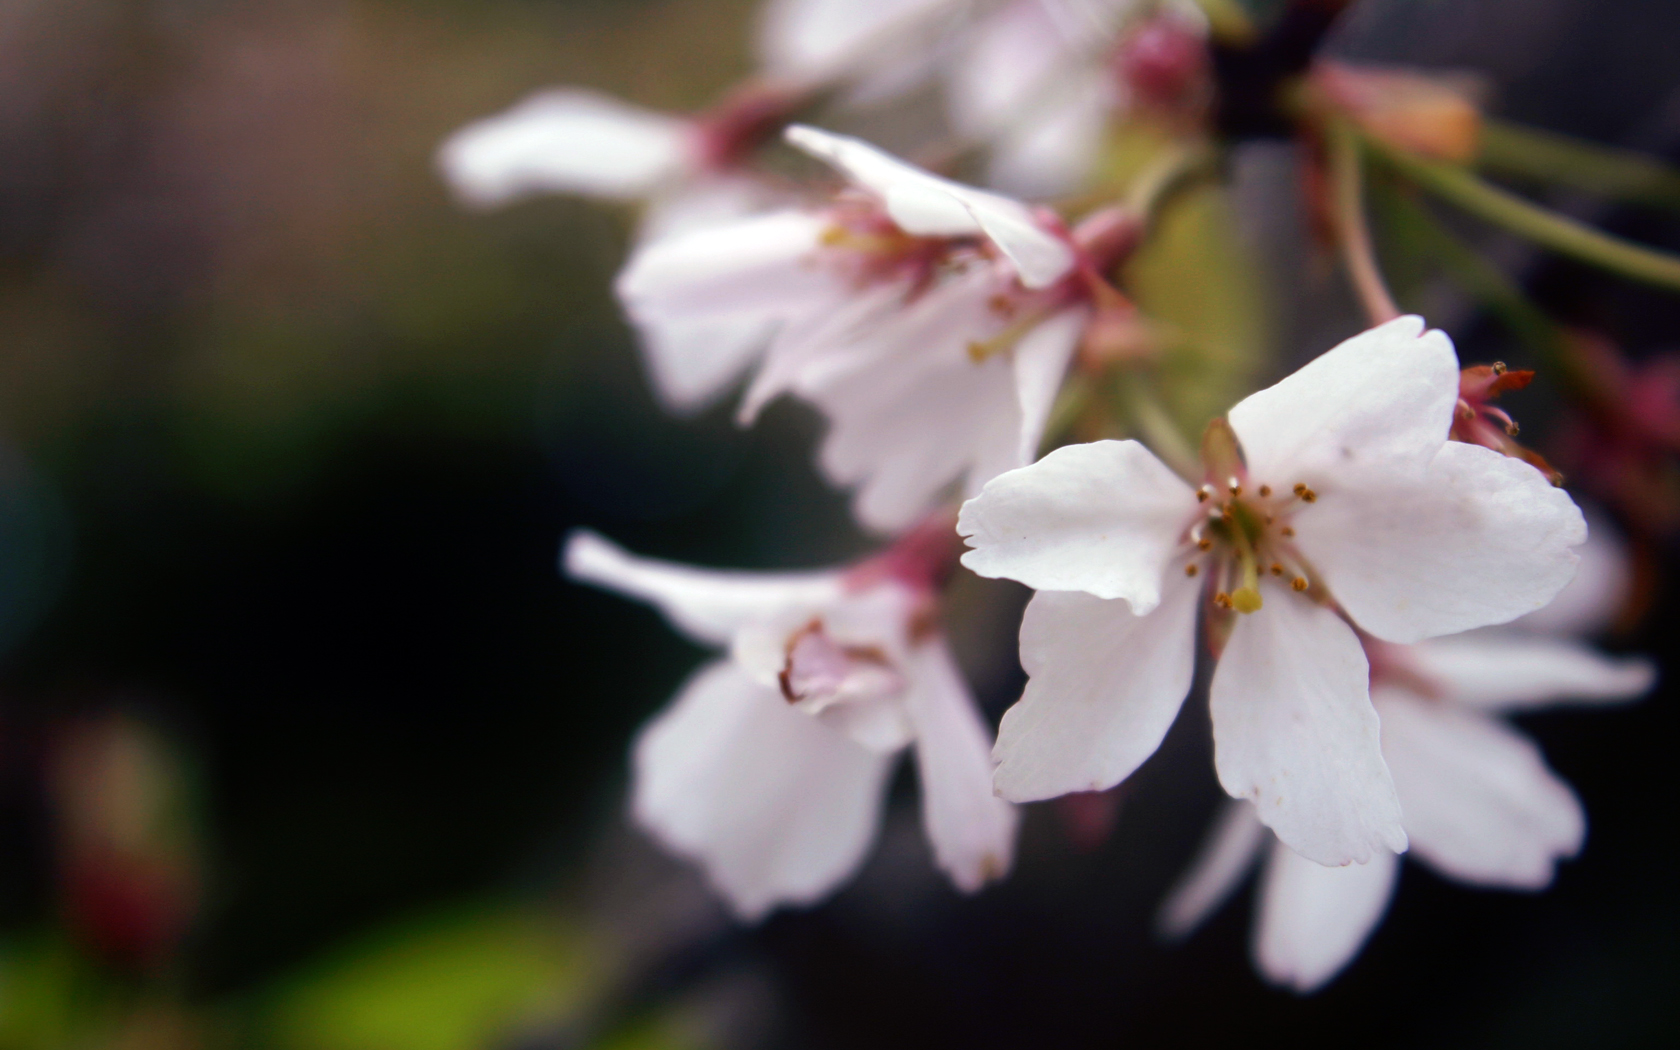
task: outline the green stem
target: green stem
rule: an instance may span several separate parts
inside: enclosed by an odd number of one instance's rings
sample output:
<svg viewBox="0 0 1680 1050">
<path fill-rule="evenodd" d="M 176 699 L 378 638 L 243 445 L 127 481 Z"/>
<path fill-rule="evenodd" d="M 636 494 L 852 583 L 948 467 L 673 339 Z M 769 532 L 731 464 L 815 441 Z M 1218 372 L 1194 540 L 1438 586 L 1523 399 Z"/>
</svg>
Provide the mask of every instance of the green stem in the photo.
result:
<svg viewBox="0 0 1680 1050">
<path fill-rule="evenodd" d="M 1504 324 L 1567 387 L 1590 396 L 1599 394 L 1594 378 L 1585 372 L 1575 355 L 1569 351 L 1562 331 L 1552 319 L 1536 306 L 1510 277 L 1443 226 L 1423 205 L 1392 186 L 1373 198 L 1386 225 L 1418 255 L 1428 258 Z"/>
<path fill-rule="evenodd" d="M 1117 386 L 1121 406 L 1137 432 L 1161 459 L 1183 478 L 1198 483 L 1201 475 L 1200 461 L 1195 449 L 1178 429 L 1145 378 L 1134 370 L 1127 369 L 1118 373 Z"/>
<path fill-rule="evenodd" d="M 1559 134 L 1495 120 L 1487 120 L 1483 123 L 1477 166 L 1511 176 L 1536 180 L 1612 198 L 1680 212 L 1680 172 L 1641 153 L 1597 145 Z"/>
<path fill-rule="evenodd" d="M 1389 146 L 1372 137 L 1364 142 L 1409 178 L 1462 209 L 1559 252 L 1636 280 L 1680 291 L 1680 258 L 1634 244 L 1540 207 L 1487 182 L 1464 167 L 1420 158 Z"/>
<path fill-rule="evenodd" d="M 1353 285 L 1372 324 L 1378 325 L 1398 317 L 1400 313 L 1384 281 L 1377 263 L 1364 210 L 1364 177 L 1362 155 L 1357 135 L 1348 121 L 1337 119 L 1328 126 L 1328 144 L 1337 239 Z"/>
<path fill-rule="evenodd" d="M 1168 147 L 1133 179 L 1127 189 L 1123 202 L 1124 206 L 1147 222 L 1151 220 L 1166 196 L 1183 179 L 1212 161 L 1214 155 L 1207 145 L 1201 142 L 1188 143 L 1180 142 Z"/>
</svg>

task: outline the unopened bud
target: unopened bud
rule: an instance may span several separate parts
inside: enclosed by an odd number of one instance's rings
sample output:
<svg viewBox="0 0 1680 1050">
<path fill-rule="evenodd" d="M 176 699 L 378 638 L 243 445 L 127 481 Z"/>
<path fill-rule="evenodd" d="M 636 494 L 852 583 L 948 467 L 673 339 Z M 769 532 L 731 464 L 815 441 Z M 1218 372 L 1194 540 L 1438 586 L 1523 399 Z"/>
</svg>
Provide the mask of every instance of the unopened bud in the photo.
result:
<svg viewBox="0 0 1680 1050">
<path fill-rule="evenodd" d="M 1368 133 L 1389 144 L 1415 154 L 1460 163 L 1472 160 L 1478 151 L 1481 122 L 1479 96 L 1483 93 L 1478 83 L 1463 75 L 1431 75 L 1409 70 L 1362 67 L 1327 61 L 1319 63 L 1312 74 L 1313 82 L 1326 98 Z"/>
</svg>

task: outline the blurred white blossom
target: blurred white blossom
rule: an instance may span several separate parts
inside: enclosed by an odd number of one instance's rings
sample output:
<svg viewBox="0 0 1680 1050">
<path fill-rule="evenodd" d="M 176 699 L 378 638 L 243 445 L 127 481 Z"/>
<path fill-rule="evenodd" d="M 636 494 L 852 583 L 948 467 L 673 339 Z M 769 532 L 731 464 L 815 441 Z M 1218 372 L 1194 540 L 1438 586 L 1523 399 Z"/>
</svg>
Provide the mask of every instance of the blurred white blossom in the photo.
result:
<svg viewBox="0 0 1680 1050">
<path fill-rule="evenodd" d="M 888 531 L 906 527 L 927 512 L 954 481 L 971 494 L 987 479 L 1033 460 L 1051 404 L 1089 315 L 1090 286 L 1076 237 L 1024 204 L 931 175 L 856 139 L 799 126 L 788 130 L 789 142 L 843 170 L 853 186 L 825 209 L 777 211 L 644 244 L 618 279 L 618 293 L 643 334 L 650 372 L 668 402 L 687 407 L 714 398 L 745 370 L 755 371 L 739 413 L 746 423 L 773 397 L 789 391 L 814 403 L 830 420 L 820 460 L 832 482 L 859 489 L 854 507 L 864 525 Z M 710 325 L 728 325 L 750 337 L 738 341 L 677 338 Z"/>
<path fill-rule="evenodd" d="M 634 557 L 592 534 L 579 532 L 567 542 L 564 563 L 570 576 L 652 603 L 680 630 L 701 644 L 728 649 L 729 655 L 703 666 L 639 735 L 633 748 L 633 812 L 637 821 L 668 848 L 697 862 L 741 919 L 756 919 L 778 906 L 810 903 L 825 897 L 857 871 L 877 833 L 889 774 L 900 751 L 915 747 L 924 825 L 939 865 L 960 889 L 971 892 L 1008 872 L 1017 814 L 991 792 L 990 735 L 938 629 L 927 559 L 914 546 L 929 542 L 926 534 L 852 569 L 795 574 L 711 571 Z"/>
</svg>

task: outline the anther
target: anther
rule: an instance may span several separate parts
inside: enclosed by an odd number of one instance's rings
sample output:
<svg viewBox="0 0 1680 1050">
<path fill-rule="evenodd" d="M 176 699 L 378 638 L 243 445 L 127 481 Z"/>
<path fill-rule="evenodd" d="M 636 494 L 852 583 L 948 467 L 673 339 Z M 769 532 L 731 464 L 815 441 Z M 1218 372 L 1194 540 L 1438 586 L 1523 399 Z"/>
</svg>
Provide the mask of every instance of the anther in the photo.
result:
<svg viewBox="0 0 1680 1050">
<path fill-rule="evenodd" d="M 1281 535 L 1286 538 L 1292 538 L 1296 535 L 1294 529 L 1290 526 L 1284 526 L 1281 531 Z"/>
<path fill-rule="evenodd" d="M 1494 361 L 1491 367 L 1495 375 L 1503 375 L 1508 371 L 1508 367 L 1503 361 Z"/>
<path fill-rule="evenodd" d="M 1198 573 L 1199 569 L 1197 565 L 1193 563 L 1185 565 L 1185 573 L 1187 577 L 1195 577 Z"/>
<path fill-rule="evenodd" d="M 1213 545 L 1213 541 L 1207 538 L 1203 538 L 1197 541 L 1197 546 L 1200 550 L 1205 551 L 1210 550 Z"/>
<path fill-rule="evenodd" d="M 1227 482 L 1227 486 L 1232 496 L 1235 497 L 1242 495 L 1242 487 L 1238 478 L 1234 476 L 1228 478 Z"/>
<path fill-rule="evenodd" d="M 1293 489 L 1294 494 L 1303 501 L 1309 503 L 1316 501 L 1316 493 L 1303 483 L 1297 483 Z"/>
<path fill-rule="evenodd" d="M 1225 608 L 1230 608 L 1232 603 L 1231 597 L 1227 594 L 1223 592 L 1217 592 L 1213 598 L 1213 603 L 1216 607 Z"/>
<path fill-rule="evenodd" d="M 1274 562 L 1270 565 L 1269 570 L 1271 574 L 1276 577 L 1282 576 L 1285 568 L 1279 563 Z"/>
<path fill-rule="evenodd" d="M 1213 490 L 1211 485 L 1204 485 L 1197 491 L 1197 496 L 1198 502 L 1204 502 L 1211 497 Z"/>
<path fill-rule="evenodd" d="M 1269 485 L 1262 484 L 1258 491 L 1260 497 L 1267 498 L 1271 496 L 1272 490 Z"/>
<path fill-rule="evenodd" d="M 1292 589 L 1297 592 L 1305 592 L 1308 588 L 1309 584 L 1305 577 L 1298 576 L 1293 579 L 1291 585 Z"/>
</svg>

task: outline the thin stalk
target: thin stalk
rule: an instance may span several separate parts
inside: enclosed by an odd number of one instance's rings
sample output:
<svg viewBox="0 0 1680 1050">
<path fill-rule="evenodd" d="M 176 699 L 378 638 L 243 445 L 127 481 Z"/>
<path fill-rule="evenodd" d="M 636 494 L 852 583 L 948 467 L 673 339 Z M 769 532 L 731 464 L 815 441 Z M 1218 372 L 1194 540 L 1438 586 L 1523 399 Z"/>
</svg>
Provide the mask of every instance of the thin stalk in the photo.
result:
<svg viewBox="0 0 1680 1050">
<path fill-rule="evenodd" d="M 1680 172 L 1657 160 L 1637 152 L 1599 145 L 1556 133 L 1491 119 L 1483 121 L 1479 154 L 1475 163 L 1479 168 L 1574 189 L 1601 196 L 1680 212 Z"/>
<path fill-rule="evenodd" d="M 1395 149 L 1372 137 L 1363 141 L 1404 175 L 1457 207 L 1551 249 L 1633 279 L 1673 290 L 1680 290 L 1680 257 L 1640 246 L 1538 206 L 1489 183 L 1464 167 L 1425 159 Z"/>
<path fill-rule="evenodd" d="M 1339 119 L 1331 122 L 1327 130 L 1333 201 L 1333 216 L 1340 248 L 1354 288 L 1372 324 L 1379 325 L 1400 316 L 1400 312 L 1382 276 L 1376 259 L 1364 206 L 1364 178 L 1362 153 L 1358 138 L 1350 123 Z"/>
<path fill-rule="evenodd" d="M 1183 478 L 1198 483 L 1201 475 L 1200 461 L 1195 449 L 1179 430 L 1144 378 L 1132 370 L 1120 372 L 1117 384 L 1121 405 L 1132 425 L 1159 458 Z"/>
<path fill-rule="evenodd" d="M 1192 143 L 1175 143 L 1149 164 L 1134 178 L 1128 187 L 1123 202 L 1124 206 L 1147 222 L 1151 220 L 1165 197 L 1185 178 L 1212 161 L 1214 154 L 1204 142 L 1197 141 Z"/>
</svg>

